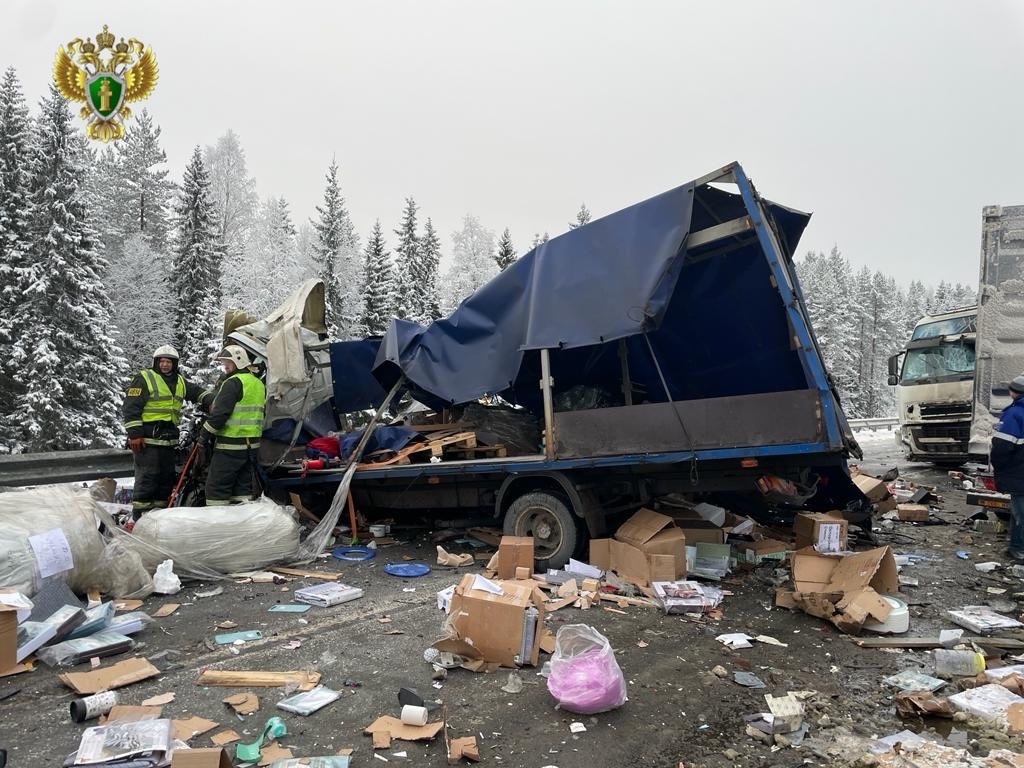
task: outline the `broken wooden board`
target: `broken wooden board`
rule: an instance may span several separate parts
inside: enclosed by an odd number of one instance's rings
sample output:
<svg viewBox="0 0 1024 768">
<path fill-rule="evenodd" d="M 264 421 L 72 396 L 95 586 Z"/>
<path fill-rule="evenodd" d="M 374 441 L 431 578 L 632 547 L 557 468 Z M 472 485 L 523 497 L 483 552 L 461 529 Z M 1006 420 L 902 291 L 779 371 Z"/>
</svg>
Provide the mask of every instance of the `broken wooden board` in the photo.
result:
<svg viewBox="0 0 1024 768">
<path fill-rule="evenodd" d="M 303 578 L 312 578 L 324 580 L 335 581 L 339 579 L 342 574 L 334 572 L 321 572 L 285 567 L 271 567 L 267 569 L 273 573 Z"/>
<path fill-rule="evenodd" d="M 926 637 L 888 637 L 850 638 L 854 643 L 861 647 L 868 648 L 934 649 L 944 647 L 937 636 L 928 636 Z M 975 643 L 979 645 L 1008 650 L 1024 650 L 1024 641 L 1017 639 L 1005 637 L 971 637 L 965 636 L 958 639 L 957 643 Z"/>
<path fill-rule="evenodd" d="M 305 691 L 312 690 L 320 681 L 322 675 L 318 672 L 294 671 L 275 672 L 261 671 L 240 671 L 204 669 L 196 681 L 196 685 L 205 685 L 229 687 L 275 687 L 296 686 L 294 690 Z"/>
<path fill-rule="evenodd" d="M 600 599 L 615 603 L 621 607 L 625 605 L 639 607 L 658 608 L 661 607 L 653 601 L 639 598 L 633 598 L 617 595 L 605 593 L 600 593 Z"/>
</svg>

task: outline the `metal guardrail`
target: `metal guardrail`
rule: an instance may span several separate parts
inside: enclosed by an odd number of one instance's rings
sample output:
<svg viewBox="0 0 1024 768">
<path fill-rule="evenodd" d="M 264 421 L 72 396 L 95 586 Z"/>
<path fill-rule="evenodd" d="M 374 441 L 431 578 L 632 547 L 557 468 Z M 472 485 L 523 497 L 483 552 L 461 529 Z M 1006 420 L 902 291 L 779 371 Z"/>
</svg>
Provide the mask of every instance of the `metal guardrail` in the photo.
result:
<svg viewBox="0 0 1024 768">
<path fill-rule="evenodd" d="M 0 456 L 0 486 L 12 487 L 97 480 L 104 477 L 119 477 L 130 476 L 134 473 L 132 452 L 121 449 L 92 449 L 88 450 L 22 454 Z"/>
<path fill-rule="evenodd" d="M 886 429 L 898 426 L 899 422 L 898 417 L 892 417 L 869 418 L 855 419 L 847 419 L 851 429 L 868 429 L 872 431 L 879 429 Z"/>
</svg>

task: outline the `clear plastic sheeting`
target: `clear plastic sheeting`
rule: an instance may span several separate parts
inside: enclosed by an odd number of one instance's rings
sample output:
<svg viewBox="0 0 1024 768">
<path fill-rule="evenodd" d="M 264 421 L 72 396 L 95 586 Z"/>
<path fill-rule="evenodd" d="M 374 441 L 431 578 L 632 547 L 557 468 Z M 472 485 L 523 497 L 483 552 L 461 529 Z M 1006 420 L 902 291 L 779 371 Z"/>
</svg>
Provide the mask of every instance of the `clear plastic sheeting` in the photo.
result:
<svg viewBox="0 0 1024 768">
<path fill-rule="evenodd" d="M 94 566 L 85 577 L 89 585 L 98 588 L 103 593 L 118 598 L 140 599 L 149 596 L 154 590 L 153 580 L 138 553 L 131 548 L 125 538 L 115 537 L 107 543 L 99 557 L 94 561 Z"/>
<path fill-rule="evenodd" d="M 41 579 L 37 557 L 28 538 L 59 528 L 68 542 L 74 567 L 63 575 L 69 586 L 78 593 L 83 593 L 92 585 L 89 579 L 92 566 L 104 551 L 104 541 L 98 530 L 96 512 L 102 512 L 87 491 L 68 486 L 49 486 L 0 494 L 0 586 L 16 590 L 30 597 L 40 589 Z"/>
<path fill-rule="evenodd" d="M 172 558 L 178 572 L 210 579 L 210 570 L 218 575 L 259 569 L 274 563 L 293 560 L 299 548 L 299 526 L 290 508 L 280 506 L 263 496 L 259 500 L 236 505 L 204 507 L 176 507 L 148 512 L 134 525 L 133 534 L 126 539 L 126 544 L 140 555 L 147 570 L 152 573 L 163 560 Z"/>
</svg>

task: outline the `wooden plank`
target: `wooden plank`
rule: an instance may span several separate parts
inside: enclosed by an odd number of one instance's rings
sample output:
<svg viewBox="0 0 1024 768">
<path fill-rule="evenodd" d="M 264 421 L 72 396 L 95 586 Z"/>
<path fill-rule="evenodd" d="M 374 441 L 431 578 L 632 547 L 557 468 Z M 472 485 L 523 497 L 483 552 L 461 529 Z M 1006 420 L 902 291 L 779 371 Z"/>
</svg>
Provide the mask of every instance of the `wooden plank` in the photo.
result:
<svg viewBox="0 0 1024 768">
<path fill-rule="evenodd" d="M 600 599 L 622 605 L 622 604 L 640 607 L 656 608 L 660 607 L 654 601 L 637 598 L 633 598 L 617 595 L 605 593 L 599 593 Z"/>
<path fill-rule="evenodd" d="M 302 578 L 312 578 L 324 580 L 335 581 L 341 577 L 341 573 L 320 572 L 284 567 L 271 567 L 267 569 L 274 573 Z"/>
<path fill-rule="evenodd" d="M 279 672 L 222 670 L 204 669 L 196 681 L 196 685 L 205 685 L 229 687 L 284 687 L 290 685 L 297 685 L 296 690 L 305 691 L 312 690 L 319 682 L 322 675 L 318 672 L 292 671 Z"/>
<path fill-rule="evenodd" d="M 709 227 L 705 229 L 690 233 L 687 237 L 685 244 L 687 249 L 695 248 L 713 242 L 738 235 L 753 229 L 753 223 L 749 216 L 743 216 L 738 218 Z"/>
<path fill-rule="evenodd" d="M 461 421 L 447 424 L 419 425 L 403 425 L 404 428 L 418 432 L 427 433 L 446 430 L 465 431 L 473 426 L 470 423 Z"/>
<path fill-rule="evenodd" d="M 470 448 L 466 447 L 449 447 L 446 451 L 446 455 L 463 455 L 469 458 L 474 458 L 479 455 L 488 455 L 500 458 L 507 457 L 507 448 L 503 445 L 498 445 L 478 446 Z"/>
<path fill-rule="evenodd" d="M 853 638 L 853 640 L 858 646 L 866 648 L 885 648 L 930 649 L 943 647 L 937 636 L 932 637 L 887 637 Z M 958 643 L 975 643 L 979 645 L 1010 650 L 1024 649 L 1024 642 L 1018 639 L 1003 637 L 971 637 L 966 636 L 959 638 Z"/>
</svg>

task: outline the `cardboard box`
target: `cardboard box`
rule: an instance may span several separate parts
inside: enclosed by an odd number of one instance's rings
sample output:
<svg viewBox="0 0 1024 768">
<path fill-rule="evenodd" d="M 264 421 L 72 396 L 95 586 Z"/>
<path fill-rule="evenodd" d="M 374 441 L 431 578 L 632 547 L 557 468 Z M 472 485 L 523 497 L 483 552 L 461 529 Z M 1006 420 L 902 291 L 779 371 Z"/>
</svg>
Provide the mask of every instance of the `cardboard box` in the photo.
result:
<svg viewBox="0 0 1024 768">
<path fill-rule="evenodd" d="M 497 570 L 499 579 L 515 579 L 517 567 L 526 567 L 532 575 L 534 564 L 534 537 L 502 536 L 499 544 Z"/>
<path fill-rule="evenodd" d="M 796 538 L 795 549 L 814 548 L 821 552 L 842 552 L 848 550 L 848 523 L 839 512 L 830 512 L 826 513 L 801 513 L 796 515 L 793 528 Z"/>
<path fill-rule="evenodd" d="M 852 478 L 853 481 L 865 496 L 873 503 L 877 503 L 885 499 L 891 495 L 885 482 L 880 479 L 864 474 L 858 474 Z"/>
<path fill-rule="evenodd" d="M 797 608 L 809 614 L 829 621 L 845 632 L 856 634 L 869 618 L 884 622 L 891 611 L 891 606 L 880 595 L 898 593 L 898 575 L 895 561 L 889 546 L 845 555 L 822 554 L 810 548 L 794 552 L 792 558 L 793 590 L 781 590 L 777 593 L 776 604 L 783 607 Z"/>
<path fill-rule="evenodd" d="M 204 748 L 178 749 L 174 750 L 171 763 L 171 768 L 232 768 L 232 762 L 222 747 Z"/>
<path fill-rule="evenodd" d="M 745 563 L 757 564 L 765 560 L 784 560 L 788 551 L 793 548 L 788 543 L 772 539 L 765 539 L 760 541 L 748 542 L 734 542 L 733 547 L 739 554 L 740 559 Z"/>
<path fill-rule="evenodd" d="M 613 539 L 591 540 L 590 563 L 604 570 L 613 570 L 625 579 L 645 586 L 653 581 L 673 581 L 686 575 L 686 537 L 682 530 L 676 527 L 672 518 L 648 509 L 641 509 L 626 521 L 616 532 Z"/>
<path fill-rule="evenodd" d="M 483 661 L 497 663 L 504 667 L 517 668 L 516 658 L 520 653 L 524 635 L 526 612 L 531 606 L 538 610 L 536 625 L 532 627 L 533 634 L 532 643 L 528 651 L 529 657 L 521 662 L 535 666 L 538 662 L 541 635 L 545 616 L 544 596 L 535 584 L 510 581 L 493 582 L 501 591 L 500 595 L 482 588 L 474 588 L 478 575 L 466 574 L 457 586 L 451 602 L 450 622 L 459 640 L 475 649 Z"/>
<path fill-rule="evenodd" d="M 0 674 L 14 670 L 17 664 L 17 638 L 18 612 L 15 607 L 0 603 Z"/>
<path fill-rule="evenodd" d="M 682 527 L 681 530 L 687 543 L 691 545 L 698 543 L 722 544 L 726 543 L 726 533 L 723 529 L 717 528 L 700 528 Z"/>
<path fill-rule="evenodd" d="M 926 505 L 920 504 L 911 504 L 897 504 L 897 510 L 900 521 L 919 522 L 927 521 L 929 518 L 929 509 Z"/>
</svg>

